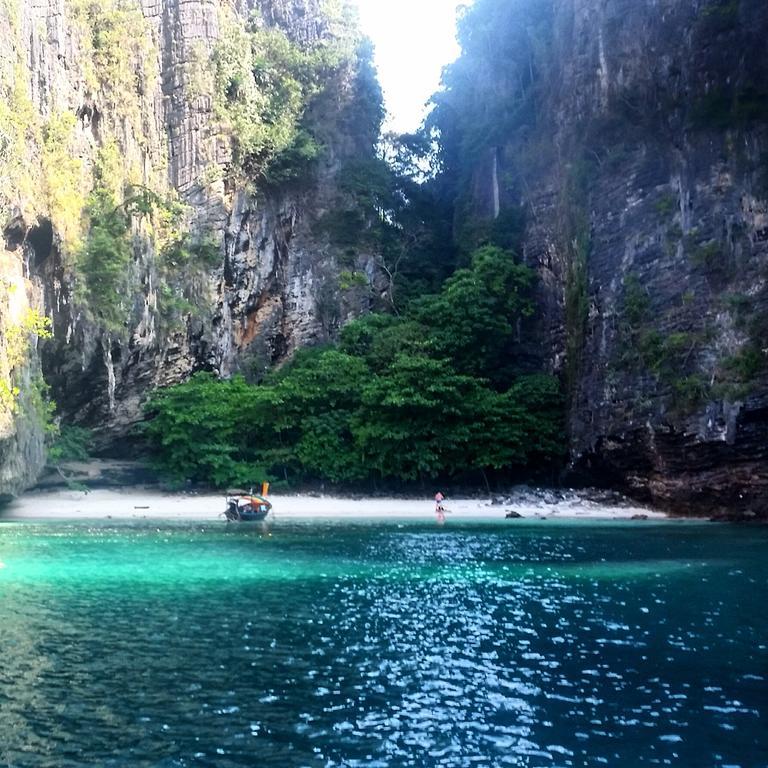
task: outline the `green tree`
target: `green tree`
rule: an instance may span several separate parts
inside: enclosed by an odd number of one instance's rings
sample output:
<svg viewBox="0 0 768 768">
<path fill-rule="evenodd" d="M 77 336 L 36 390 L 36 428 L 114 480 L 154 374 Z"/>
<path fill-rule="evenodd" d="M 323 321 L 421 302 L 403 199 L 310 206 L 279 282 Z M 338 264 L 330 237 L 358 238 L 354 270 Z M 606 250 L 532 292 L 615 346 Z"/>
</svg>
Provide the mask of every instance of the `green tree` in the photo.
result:
<svg viewBox="0 0 768 768">
<path fill-rule="evenodd" d="M 418 303 L 415 313 L 421 324 L 430 329 L 430 335 L 438 354 L 449 356 L 458 370 L 464 373 L 487 378 L 498 384 L 508 383 L 511 377 L 511 368 L 514 361 L 511 348 L 516 336 L 518 320 L 532 316 L 535 307 L 531 294 L 535 279 L 534 270 L 516 263 L 512 254 L 493 246 L 486 246 L 476 251 L 472 259 L 471 267 L 457 270 L 446 282 L 440 294 L 426 298 Z"/>
<path fill-rule="evenodd" d="M 209 373 L 198 373 L 185 383 L 158 391 L 149 402 L 146 409 L 149 419 L 144 425 L 144 432 L 154 446 L 156 459 L 159 469 L 176 481 L 188 480 L 222 487 L 232 484 L 248 484 L 258 481 L 264 474 L 264 469 L 255 464 L 257 430 L 250 417 L 257 411 L 266 411 L 271 403 L 265 403 L 271 393 L 248 385 L 242 377 L 236 377 L 228 381 L 221 381 Z"/>
<path fill-rule="evenodd" d="M 374 377 L 363 393 L 362 406 L 353 428 L 365 462 L 383 477 L 393 477 L 405 481 L 455 472 L 462 467 L 467 444 L 471 441 L 473 432 L 473 412 L 481 397 L 480 384 L 471 377 L 455 373 L 448 362 L 420 356 L 400 355 L 384 374 Z"/>
<path fill-rule="evenodd" d="M 305 118 L 312 100 L 333 81 L 333 76 L 350 57 L 341 44 L 320 44 L 310 47 L 301 47 L 292 42 L 280 28 L 267 26 L 256 13 L 247 22 L 234 13 L 226 12 L 222 17 L 221 35 L 212 56 L 213 74 L 213 102 L 217 116 L 230 126 L 235 142 L 235 167 L 254 177 L 277 183 L 293 178 L 320 154 L 321 147 Z"/>
<path fill-rule="evenodd" d="M 348 354 L 363 358 L 372 371 L 383 372 L 402 354 L 428 354 L 432 347 L 428 329 L 412 318 L 381 314 L 372 314 L 350 322 L 341 331 L 340 349 Z"/>
<path fill-rule="evenodd" d="M 272 436 L 272 449 L 266 440 L 262 455 L 265 462 L 276 476 L 287 477 L 289 473 L 302 479 L 319 479 L 337 483 L 349 483 L 365 479 L 369 473 L 360 460 L 351 429 L 352 419 L 361 402 L 362 389 L 371 374 L 364 360 L 332 349 L 301 352 L 292 363 L 277 374 L 265 388 L 272 388 L 274 411 L 261 419 L 263 437 Z"/>
</svg>

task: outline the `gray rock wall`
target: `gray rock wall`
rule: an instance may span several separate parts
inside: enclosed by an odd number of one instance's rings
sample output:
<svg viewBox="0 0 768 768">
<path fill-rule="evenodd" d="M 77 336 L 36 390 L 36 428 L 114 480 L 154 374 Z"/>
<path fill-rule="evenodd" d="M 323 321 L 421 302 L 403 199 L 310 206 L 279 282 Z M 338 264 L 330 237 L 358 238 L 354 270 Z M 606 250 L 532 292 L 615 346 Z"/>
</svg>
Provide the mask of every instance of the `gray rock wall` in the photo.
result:
<svg viewBox="0 0 768 768">
<path fill-rule="evenodd" d="M 565 92 L 571 94 L 557 115 L 561 137 L 569 135 L 568 118 L 588 114 L 586 151 L 597 153 L 587 188 L 591 238 L 587 269 L 589 309 L 571 412 L 571 434 L 575 461 L 585 468 L 618 478 L 636 492 L 679 511 L 768 514 L 768 411 L 768 381 L 763 319 L 767 310 L 768 246 L 765 231 L 768 190 L 761 183 L 767 145 L 768 92 L 761 90 L 768 64 L 764 42 L 768 27 L 768 7 L 747 1 L 738 3 L 608 3 L 598 12 L 575 8 L 568 38 L 573 52 L 584 39 L 591 43 Z M 746 354 L 755 354 L 754 370 L 735 376 L 732 367 Z M 738 102 L 755 88 L 755 109 L 740 111 Z M 572 94 L 589 94 L 580 105 Z"/>
<path fill-rule="evenodd" d="M 612 482 L 680 512 L 768 514 L 768 341 L 768 190 L 766 168 L 768 145 L 768 47 L 768 5 L 754 0 L 723 2 L 700 0 L 554 0 L 546 44 L 535 40 L 537 74 L 533 90 L 535 127 L 517 129 L 495 147 L 500 166 L 493 174 L 485 162 L 475 168 L 473 197 L 476 214 L 488 216 L 494 193 L 506 204 L 523 204 L 529 214 L 523 254 L 541 275 L 538 326 L 529 331 L 542 340 L 543 366 L 561 372 L 571 394 L 569 427 L 574 468 L 585 479 Z M 478 85 L 489 101 L 498 100 L 500 83 L 512 102 L 516 80 L 503 72 Z"/>
<path fill-rule="evenodd" d="M 23 276 L 24 253 L 0 255 L 0 503 L 17 494 L 34 481 L 45 463 L 45 426 L 46 416 L 41 397 L 42 378 L 34 347 L 34 339 L 23 331 L 26 313 L 40 308 L 40 292 L 35 284 Z"/>
</svg>

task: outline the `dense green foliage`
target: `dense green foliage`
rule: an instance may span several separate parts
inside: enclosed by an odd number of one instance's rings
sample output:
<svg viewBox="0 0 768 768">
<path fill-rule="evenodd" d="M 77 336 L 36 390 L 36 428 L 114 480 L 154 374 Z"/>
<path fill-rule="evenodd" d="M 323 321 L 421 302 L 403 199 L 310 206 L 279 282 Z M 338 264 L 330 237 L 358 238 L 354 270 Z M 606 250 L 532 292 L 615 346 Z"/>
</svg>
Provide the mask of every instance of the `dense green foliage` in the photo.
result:
<svg viewBox="0 0 768 768">
<path fill-rule="evenodd" d="M 9 415 L 18 412 L 18 399 L 21 394 L 19 383 L 21 373 L 28 363 L 33 341 L 39 339 L 48 339 L 52 337 L 51 321 L 35 309 L 28 308 L 18 323 L 3 322 L 3 309 L 7 306 L 9 297 L 9 284 L 0 283 L 0 371 L 3 375 L 0 379 L 0 424 L 7 423 Z M 36 409 L 39 404 L 39 414 L 44 420 L 47 405 L 43 390 L 45 383 L 40 380 L 41 385 L 36 393 L 39 398 L 32 397 Z M 30 389 L 36 390 L 36 381 Z"/>
<path fill-rule="evenodd" d="M 345 326 L 338 347 L 302 351 L 292 362 L 255 387 L 241 378 L 220 382 L 212 374 L 200 373 L 184 384 L 158 392 L 149 404 L 145 431 L 162 470 L 172 477 L 217 485 L 246 484 L 267 476 L 292 482 L 311 481 L 358 484 L 384 479 L 403 481 L 510 470 L 555 461 L 562 457 L 562 404 L 557 380 L 544 375 L 519 375 L 513 364 L 514 328 L 517 320 L 532 311 L 530 295 L 534 274 L 499 248 L 486 247 L 475 253 L 470 267 L 455 272 L 439 293 L 419 299 L 403 316 L 370 315 Z M 509 366 L 501 363 L 509 355 Z"/>
<path fill-rule="evenodd" d="M 291 41 L 283 30 L 266 25 L 255 11 L 247 20 L 224 9 L 221 18 L 221 35 L 212 56 L 213 101 L 216 114 L 231 130 L 235 145 L 235 168 L 263 182 L 282 183 L 303 174 L 310 163 L 319 156 L 322 146 L 305 117 L 313 101 L 331 83 L 342 66 L 353 58 L 351 40 L 343 39 L 330 43 L 326 41 L 310 46 L 301 46 Z"/>
<path fill-rule="evenodd" d="M 132 251 L 129 237 L 130 217 L 105 188 L 97 187 L 89 197 L 86 212 L 90 221 L 90 227 L 84 249 L 79 260 L 78 266 L 85 279 L 87 304 L 98 319 L 109 329 L 116 329 L 121 326 L 126 315 L 125 301 L 129 279 L 129 269 L 132 257 Z"/>
<path fill-rule="evenodd" d="M 470 268 L 459 269 L 447 280 L 441 293 L 416 302 L 414 313 L 424 327 L 429 328 L 434 347 L 440 355 L 451 358 L 458 371 L 489 379 L 501 385 L 509 381 L 510 371 L 504 360 L 510 360 L 511 347 L 515 338 L 517 320 L 533 315 L 534 305 L 530 292 L 536 275 L 531 269 L 515 263 L 513 259 L 504 257 L 500 249 L 488 245 L 475 253 Z"/>
</svg>

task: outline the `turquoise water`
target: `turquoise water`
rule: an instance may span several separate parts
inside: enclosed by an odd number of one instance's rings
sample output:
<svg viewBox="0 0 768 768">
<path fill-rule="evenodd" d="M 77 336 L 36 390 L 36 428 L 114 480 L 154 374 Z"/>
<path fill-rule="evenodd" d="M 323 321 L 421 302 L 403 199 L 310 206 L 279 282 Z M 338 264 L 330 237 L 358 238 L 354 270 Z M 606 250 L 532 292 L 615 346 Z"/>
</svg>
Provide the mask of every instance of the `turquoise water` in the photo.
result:
<svg viewBox="0 0 768 768">
<path fill-rule="evenodd" d="M 0 765 L 17 768 L 93 766 L 566 766 L 768 767 L 768 529 L 669 523 L 451 523 L 443 528 L 412 522 L 278 522 L 270 527 L 156 523 L 0 523 Z"/>
</svg>

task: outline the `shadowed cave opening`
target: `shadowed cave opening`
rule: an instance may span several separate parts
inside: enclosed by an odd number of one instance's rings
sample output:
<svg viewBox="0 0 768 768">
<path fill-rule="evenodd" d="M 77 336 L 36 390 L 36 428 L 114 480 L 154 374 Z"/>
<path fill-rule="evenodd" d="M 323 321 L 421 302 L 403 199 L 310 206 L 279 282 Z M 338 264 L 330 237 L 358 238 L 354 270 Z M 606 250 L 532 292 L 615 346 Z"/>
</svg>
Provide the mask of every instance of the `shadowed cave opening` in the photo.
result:
<svg viewBox="0 0 768 768">
<path fill-rule="evenodd" d="M 49 257 L 53 248 L 54 236 L 52 222 L 46 218 L 40 218 L 37 224 L 29 227 L 21 217 L 17 217 L 8 224 L 3 231 L 3 236 L 8 250 L 13 251 L 26 245 L 32 268 L 35 269 Z"/>
</svg>

